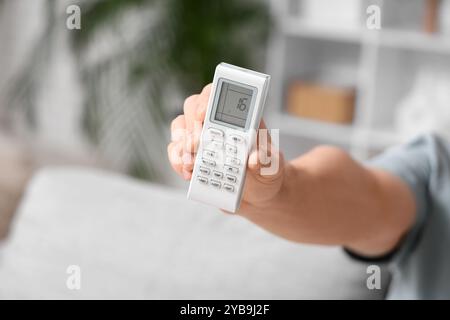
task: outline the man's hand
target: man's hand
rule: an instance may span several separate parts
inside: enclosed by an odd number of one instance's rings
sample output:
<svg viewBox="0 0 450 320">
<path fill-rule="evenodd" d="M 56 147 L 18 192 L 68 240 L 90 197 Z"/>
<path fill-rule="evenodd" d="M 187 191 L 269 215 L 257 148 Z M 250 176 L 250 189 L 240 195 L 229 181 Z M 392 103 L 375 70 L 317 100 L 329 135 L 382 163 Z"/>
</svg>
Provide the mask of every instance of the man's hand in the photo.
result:
<svg viewBox="0 0 450 320">
<path fill-rule="evenodd" d="M 259 155 L 271 149 L 270 141 L 267 148 L 258 144 L 257 149 L 250 154 L 249 162 L 242 203 L 238 213 L 265 229 L 286 239 L 296 242 L 345 246 L 354 251 L 368 256 L 384 254 L 395 247 L 414 222 L 415 202 L 411 190 L 398 178 L 386 172 L 365 167 L 355 161 L 345 152 L 335 147 L 321 146 L 285 164 L 281 153 L 272 150 L 271 159 L 279 162 L 279 170 L 272 176 L 261 175 L 261 164 Z M 172 123 L 172 141 L 168 147 L 169 158 L 174 170 L 186 180 L 191 178 L 194 161 L 211 89 L 211 85 L 207 85 L 200 94 L 187 98 L 184 104 L 184 115 L 178 116 Z M 260 129 L 265 127 L 263 121 Z"/>
<path fill-rule="evenodd" d="M 191 178 L 195 157 L 206 112 L 207 105 L 211 90 L 210 84 L 204 88 L 200 94 L 193 95 L 186 99 L 184 105 L 184 114 L 179 116 L 172 121 L 171 128 L 172 141 L 168 146 L 168 153 L 170 162 L 174 170 L 187 181 Z M 263 206 L 277 195 L 281 188 L 284 176 L 284 163 L 283 158 L 279 152 L 271 144 L 270 136 L 267 140 L 267 145 L 263 145 L 258 142 L 257 147 L 249 156 L 247 172 L 242 202 L 238 213 L 243 214 L 251 206 Z M 270 166 L 272 162 L 261 164 L 260 159 L 265 159 L 264 155 L 270 155 L 269 159 L 279 164 L 278 170 L 272 175 L 261 175 L 261 168 Z M 262 120 L 260 128 L 266 128 Z"/>
</svg>

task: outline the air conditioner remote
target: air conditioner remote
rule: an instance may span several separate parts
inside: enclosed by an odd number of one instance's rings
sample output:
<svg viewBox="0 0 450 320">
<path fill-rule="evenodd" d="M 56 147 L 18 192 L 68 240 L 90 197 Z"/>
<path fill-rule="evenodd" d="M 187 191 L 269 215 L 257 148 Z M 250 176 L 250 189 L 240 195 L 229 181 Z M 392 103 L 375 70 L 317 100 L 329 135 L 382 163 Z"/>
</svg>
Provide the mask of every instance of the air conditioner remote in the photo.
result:
<svg viewBox="0 0 450 320">
<path fill-rule="evenodd" d="M 245 180 L 248 156 L 253 147 L 256 140 L 256 131 L 259 126 L 263 111 L 270 81 L 270 76 L 265 74 L 224 63 L 220 63 L 216 68 L 205 118 L 188 193 L 188 199 L 196 200 L 235 213 L 239 207 Z"/>
</svg>

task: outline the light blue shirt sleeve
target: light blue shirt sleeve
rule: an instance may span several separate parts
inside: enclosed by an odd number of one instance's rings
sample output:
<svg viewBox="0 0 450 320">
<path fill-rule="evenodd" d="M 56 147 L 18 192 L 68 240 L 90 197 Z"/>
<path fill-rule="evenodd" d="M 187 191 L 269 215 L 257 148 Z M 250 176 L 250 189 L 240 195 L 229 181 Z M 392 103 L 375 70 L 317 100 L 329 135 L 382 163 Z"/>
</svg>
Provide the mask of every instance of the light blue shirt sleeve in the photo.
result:
<svg viewBox="0 0 450 320">
<path fill-rule="evenodd" d="M 370 161 L 368 165 L 385 170 L 399 177 L 409 186 L 415 197 L 417 210 L 415 223 L 413 227 L 405 237 L 390 263 L 392 278 L 387 298 L 394 299 L 450 299 L 450 143 L 435 135 L 430 134 L 419 137 L 407 144 L 395 147 Z"/>
</svg>

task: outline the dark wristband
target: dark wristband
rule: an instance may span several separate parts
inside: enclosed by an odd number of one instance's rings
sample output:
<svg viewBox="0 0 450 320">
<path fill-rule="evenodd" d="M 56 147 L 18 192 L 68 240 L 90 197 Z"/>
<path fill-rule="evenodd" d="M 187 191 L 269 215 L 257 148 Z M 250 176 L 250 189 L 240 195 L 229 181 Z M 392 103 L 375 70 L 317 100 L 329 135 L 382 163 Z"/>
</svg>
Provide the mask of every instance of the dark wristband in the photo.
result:
<svg viewBox="0 0 450 320">
<path fill-rule="evenodd" d="M 386 263 L 390 262 L 397 252 L 399 247 L 398 246 L 394 248 L 394 249 L 387 253 L 379 256 L 364 256 L 356 253 L 347 248 L 343 247 L 344 252 L 353 259 L 361 262 L 370 263 Z"/>
</svg>

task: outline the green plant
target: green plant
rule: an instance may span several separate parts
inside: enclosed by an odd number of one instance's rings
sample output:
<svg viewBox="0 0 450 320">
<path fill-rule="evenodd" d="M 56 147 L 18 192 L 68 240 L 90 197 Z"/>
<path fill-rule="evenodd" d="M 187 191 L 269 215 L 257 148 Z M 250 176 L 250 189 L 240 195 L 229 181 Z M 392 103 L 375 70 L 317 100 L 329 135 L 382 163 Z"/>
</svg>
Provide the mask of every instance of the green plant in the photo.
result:
<svg viewBox="0 0 450 320">
<path fill-rule="evenodd" d="M 113 22 L 123 11 L 135 7 L 153 6 L 158 12 L 158 18 L 156 23 L 152 28 L 153 32 L 148 32 L 137 46 L 146 53 L 142 57 L 154 57 L 157 52 L 156 60 L 147 59 L 132 61 L 133 66 L 129 70 L 136 76 L 142 76 L 141 80 L 145 80 L 146 76 L 158 65 L 165 64 L 182 85 L 183 89 L 187 92 L 200 89 L 203 85 L 211 80 L 215 65 L 224 60 L 240 65 L 250 67 L 254 66 L 252 54 L 256 47 L 260 49 L 266 39 L 270 24 L 269 14 L 264 1 L 240 0 L 93 0 L 82 5 L 83 19 L 83 29 L 74 34 L 76 48 L 83 48 L 100 28 Z"/>
<path fill-rule="evenodd" d="M 84 89 L 84 107 L 83 127 L 90 140 L 96 143 L 106 156 L 125 164 L 132 175 L 146 179 L 158 180 L 163 178 L 161 173 L 166 156 L 167 124 L 174 115 L 174 109 L 180 112 L 182 107 L 173 108 L 167 96 L 172 94 L 182 96 L 198 91 L 211 80 L 216 65 L 223 61 L 249 68 L 255 68 L 255 53 L 264 50 L 264 45 L 270 26 L 270 19 L 265 1 L 241 0 L 91 0 L 74 2 L 80 6 L 82 14 L 82 29 L 70 32 L 71 41 L 78 60 L 80 75 Z M 103 57 L 92 62 L 88 53 L 95 49 L 99 38 L 112 33 L 113 49 Z M 142 22 L 138 31 L 132 31 L 126 21 L 130 16 Z"/>
</svg>

